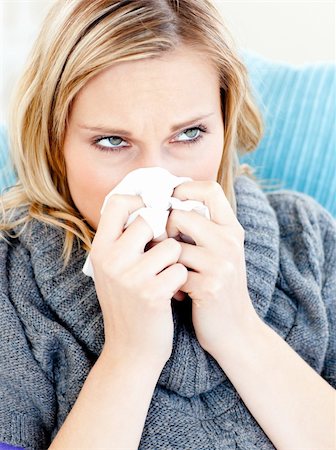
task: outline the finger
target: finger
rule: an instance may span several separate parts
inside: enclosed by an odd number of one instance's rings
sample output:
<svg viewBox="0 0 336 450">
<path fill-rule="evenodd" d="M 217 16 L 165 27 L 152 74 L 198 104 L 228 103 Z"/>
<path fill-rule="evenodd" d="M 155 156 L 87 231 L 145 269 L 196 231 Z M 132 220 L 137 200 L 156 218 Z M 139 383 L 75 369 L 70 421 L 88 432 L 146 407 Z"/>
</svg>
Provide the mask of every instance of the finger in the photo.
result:
<svg viewBox="0 0 336 450">
<path fill-rule="evenodd" d="M 125 225 L 131 213 L 144 206 L 141 196 L 114 194 L 106 204 L 98 225 L 94 240 L 95 246 L 104 248 L 105 245 L 108 248 L 122 235 Z M 146 230 L 145 225 L 143 223 L 142 227 L 145 232 Z"/>
<path fill-rule="evenodd" d="M 213 242 L 213 246 L 217 245 L 220 238 L 218 230 L 218 225 L 194 211 L 175 210 L 171 211 L 166 226 L 167 233 L 169 237 L 177 237 L 182 234 L 192 238 L 197 246 L 209 247 L 209 243 Z"/>
<path fill-rule="evenodd" d="M 185 299 L 187 295 L 186 293 L 180 290 L 177 290 L 177 291 L 173 296 L 172 298 L 177 301 L 181 301 L 185 300 Z"/>
<path fill-rule="evenodd" d="M 143 217 L 139 215 L 133 222 L 128 225 L 128 226 L 117 240 L 120 253 L 121 252 L 128 253 L 132 251 L 133 253 L 138 254 L 143 253 L 146 245 L 153 237 L 153 231 L 152 229 Z"/>
<path fill-rule="evenodd" d="M 179 262 L 189 269 L 196 272 L 201 273 L 199 272 L 205 273 L 211 267 L 211 263 L 209 263 L 209 250 L 202 247 L 180 242 L 181 248 L 181 252 L 177 262 Z"/>
<path fill-rule="evenodd" d="M 220 184 L 214 181 L 188 181 L 181 184 L 174 189 L 173 196 L 181 200 L 195 200 L 202 201 L 209 209 L 211 221 L 212 221 L 220 225 L 230 224 L 234 224 L 237 219 L 225 194 Z"/>
<path fill-rule="evenodd" d="M 166 239 L 156 245 L 145 253 L 137 263 L 137 270 L 141 273 L 146 277 L 152 277 L 158 274 L 166 268 L 178 262 L 182 249 L 181 244 L 174 239 Z"/>
<path fill-rule="evenodd" d="M 165 297 L 170 300 L 173 296 L 187 280 L 188 276 L 188 271 L 182 264 L 178 263 L 172 265 L 161 272 L 155 279 L 153 285 L 154 286 L 153 291 L 157 292 L 159 296 Z M 167 286 L 171 286 L 169 292 L 167 292 Z"/>
<path fill-rule="evenodd" d="M 184 284 L 180 287 L 180 291 L 184 292 L 184 293 L 189 295 L 192 299 L 195 298 L 195 293 L 200 292 L 200 288 L 203 287 L 198 285 L 203 282 L 203 278 L 201 274 L 194 272 L 190 272 L 189 270 L 187 279 Z"/>
</svg>

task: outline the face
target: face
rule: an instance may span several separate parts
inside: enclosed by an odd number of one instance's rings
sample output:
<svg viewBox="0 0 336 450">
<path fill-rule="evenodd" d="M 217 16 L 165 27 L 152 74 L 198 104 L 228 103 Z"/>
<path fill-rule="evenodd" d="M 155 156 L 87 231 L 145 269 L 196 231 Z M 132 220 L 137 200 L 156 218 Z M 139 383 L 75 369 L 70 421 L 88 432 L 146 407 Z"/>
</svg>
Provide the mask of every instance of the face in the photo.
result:
<svg viewBox="0 0 336 450">
<path fill-rule="evenodd" d="M 64 151 L 68 183 L 72 198 L 78 210 L 91 226 L 96 230 L 100 217 L 100 212 L 105 196 L 132 170 L 143 167 L 163 167 L 176 176 L 186 176 L 196 180 L 216 180 L 221 159 L 224 142 L 224 129 L 221 108 L 219 79 L 216 71 L 203 55 L 187 47 L 182 47 L 159 58 L 119 63 L 105 70 L 88 82 L 77 95 L 73 103 L 65 136 Z"/>
</svg>

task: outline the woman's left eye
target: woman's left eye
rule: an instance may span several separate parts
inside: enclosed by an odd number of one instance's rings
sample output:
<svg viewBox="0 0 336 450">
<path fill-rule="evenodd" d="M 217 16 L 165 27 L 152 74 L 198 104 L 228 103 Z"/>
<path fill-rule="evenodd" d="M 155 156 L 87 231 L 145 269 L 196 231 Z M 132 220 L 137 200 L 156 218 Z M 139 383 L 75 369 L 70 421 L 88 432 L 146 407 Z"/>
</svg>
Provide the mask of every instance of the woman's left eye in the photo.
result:
<svg viewBox="0 0 336 450">
<path fill-rule="evenodd" d="M 188 139 L 180 139 L 182 140 L 178 141 L 186 144 L 195 142 L 202 138 L 204 133 L 207 131 L 206 127 L 202 125 L 201 125 L 197 127 L 190 128 L 182 132 L 179 136 L 186 135 Z"/>
</svg>

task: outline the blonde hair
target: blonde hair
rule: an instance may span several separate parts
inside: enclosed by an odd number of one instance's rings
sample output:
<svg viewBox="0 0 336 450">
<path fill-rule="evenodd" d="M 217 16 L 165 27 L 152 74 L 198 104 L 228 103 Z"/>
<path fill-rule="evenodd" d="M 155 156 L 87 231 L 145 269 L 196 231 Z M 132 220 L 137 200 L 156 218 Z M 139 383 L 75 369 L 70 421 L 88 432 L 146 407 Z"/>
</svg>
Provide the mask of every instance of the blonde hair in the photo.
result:
<svg viewBox="0 0 336 450">
<path fill-rule="evenodd" d="M 205 52 L 218 70 L 220 80 L 225 139 L 222 157 L 217 180 L 221 185 L 236 214 L 236 203 L 233 185 L 235 177 L 243 173 L 255 179 L 251 167 L 239 164 L 238 154 L 254 150 L 261 138 L 263 130 L 262 120 L 251 93 L 247 69 L 240 59 L 233 40 L 220 14 L 210 0 L 60 0 L 51 7 L 36 41 L 12 103 L 9 130 L 11 157 L 19 181 L 3 197 L 3 215 L 0 230 L 8 232 L 20 225 L 26 226 L 32 218 L 65 229 L 63 256 L 66 264 L 69 260 L 75 237 L 85 249 L 89 251 L 94 232 L 81 216 L 72 201 L 67 182 L 64 158 L 62 150 L 69 112 L 76 95 L 87 82 L 103 70 L 118 62 L 159 57 L 163 52 L 172 51 L 180 45 L 185 44 Z M 21 206 L 26 213 L 18 217 L 14 212 Z"/>
</svg>

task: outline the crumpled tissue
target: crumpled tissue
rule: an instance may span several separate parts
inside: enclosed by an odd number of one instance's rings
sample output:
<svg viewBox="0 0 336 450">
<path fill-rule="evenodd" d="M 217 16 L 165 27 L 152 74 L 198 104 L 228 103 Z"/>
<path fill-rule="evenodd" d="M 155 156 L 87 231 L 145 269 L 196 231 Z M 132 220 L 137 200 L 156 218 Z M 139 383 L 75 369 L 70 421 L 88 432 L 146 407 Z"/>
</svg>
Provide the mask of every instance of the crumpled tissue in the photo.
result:
<svg viewBox="0 0 336 450">
<path fill-rule="evenodd" d="M 192 181 L 192 178 L 186 177 L 178 177 L 172 174 L 168 170 L 158 167 L 152 167 L 148 168 L 139 168 L 128 173 L 122 180 L 105 198 L 101 211 L 102 214 L 111 196 L 117 194 L 139 195 L 146 206 L 134 211 L 129 217 L 124 227 L 125 230 L 140 214 L 143 218 L 153 230 L 153 241 L 166 233 L 166 226 L 169 214 L 171 209 L 176 209 L 188 211 L 194 210 L 210 220 L 209 210 L 205 204 L 199 201 L 193 200 L 188 200 L 182 201 L 172 196 L 175 187 L 187 181 Z M 93 269 L 90 259 L 89 254 L 83 267 L 83 272 L 88 276 L 94 278 Z"/>
</svg>

